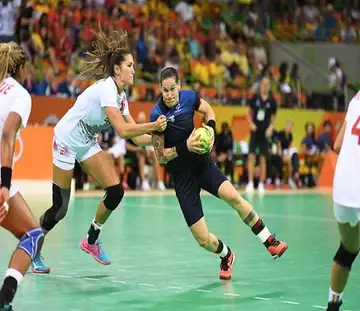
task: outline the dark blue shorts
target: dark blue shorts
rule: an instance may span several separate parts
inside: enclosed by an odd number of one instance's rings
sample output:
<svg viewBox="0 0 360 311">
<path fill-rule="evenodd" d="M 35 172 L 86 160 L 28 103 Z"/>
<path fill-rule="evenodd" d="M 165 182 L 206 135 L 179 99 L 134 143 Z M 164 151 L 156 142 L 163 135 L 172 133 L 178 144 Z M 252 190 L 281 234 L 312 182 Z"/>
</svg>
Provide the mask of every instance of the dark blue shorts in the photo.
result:
<svg viewBox="0 0 360 311">
<path fill-rule="evenodd" d="M 213 161 L 210 161 L 201 172 L 196 172 L 193 170 L 184 170 L 173 175 L 174 179 L 176 195 L 180 204 L 184 217 L 189 227 L 194 224 L 204 216 L 200 196 L 200 191 L 202 188 L 218 198 L 218 189 L 223 182 L 227 180 L 226 176 L 222 173 Z"/>
</svg>

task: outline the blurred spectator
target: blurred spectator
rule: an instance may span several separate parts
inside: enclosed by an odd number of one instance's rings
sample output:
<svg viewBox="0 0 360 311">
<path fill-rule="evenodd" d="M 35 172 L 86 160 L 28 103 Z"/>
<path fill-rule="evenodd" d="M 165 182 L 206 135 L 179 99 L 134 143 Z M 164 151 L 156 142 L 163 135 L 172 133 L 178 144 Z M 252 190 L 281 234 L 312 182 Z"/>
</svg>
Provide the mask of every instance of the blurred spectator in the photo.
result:
<svg viewBox="0 0 360 311">
<path fill-rule="evenodd" d="M 24 88 L 31 94 L 37 94 L 37 84 L 32 72 L 33 72 L 33 69 L 31 65 L 29 64 L 28 63 L 25 67 L 25 79 L 23 85 Z"/>
<path fill-rule="evenodd" d="M 333 98 L 333 110 L 344 110 L 345 108 L 345 96 L 346 78 L 342 70 L 338 61 L 334 58 L 330 58 L 328 64 L 330 72 L 329 79 L 329 85 L 331 89 Z"/>
<path fill-rule="evenodd" d="M 17 8 L 18 8 L 20 4 L 20 0 L 5 0 L 0 1 L 0 43 L 2 42 L 6 42 L 13 41 L 15 38 L 15 22 Z"/>
<path fill-rule="evenodd" d="M 51 68 L 47 68 L 45 72 L 45 78 L 40 81 L 37 87 L 37 95 L 44 96 L 49 96 L 56 95 L 57 93 L 57 86 L 55 81 L 54 70 Z"/>
<path fill-rule="evenodd" d="M 64 80 L 58 84 L 57 89 L 57 95 L 61 97 L 67 98 L 76 97 L 81 94 L 81 90 L 76 86 L 77 82 L 75 80 L 75 74 L 73 70 L 69 69 L 66 76 L 65 80 Z"/>
<path fill-rule="evenodd" d="M 157 83 L 158 78 L 157 76 L 159 69 L 159 65 L 156 58 L 155 51 L 154 49 L 150 49 L 148 55 L 143 64 L 143 69 L 142 67 L 143 75 L 143 79 L 148 82 Z"/>
<path fill-rule="evenodd" d="M 267 166 L 267 177 L 268 179 L 267 184 L 273 184 L 276 188 L 280 188 L 281 181 L 283 178 L 283 165 L 282 156 L 281 143 L 279 139 L 278 134 L 275 130 L 269 138 L 269 155 L 267 158 L 268 161 Z"/>
<path fill-rule="evenodd" d="M 318 136 L 316 144 L 317 144 L 317 147 L 320 153 L 324 153 L 325 154 L 330 150 L 332 150 L 333 142 L 333 138 L 332 140 L 333 134 L 331 121 L 327 120 L 323 122 L 323 130 L 319 136 Z"/>
<path fill-rule="evenodd" d="M 229 127 L 228 123 L 224 122 L 222 125 L 222 129 L 220 134 L 216 138 L 216 145 L 215 147 L 217 155 L 217 162 L 219 167 L 221 168 L 224 166 L 226 175 L 234 184 L 234 165 L 233 158 L 233 137 L 232 132 Z"/>
</svg>

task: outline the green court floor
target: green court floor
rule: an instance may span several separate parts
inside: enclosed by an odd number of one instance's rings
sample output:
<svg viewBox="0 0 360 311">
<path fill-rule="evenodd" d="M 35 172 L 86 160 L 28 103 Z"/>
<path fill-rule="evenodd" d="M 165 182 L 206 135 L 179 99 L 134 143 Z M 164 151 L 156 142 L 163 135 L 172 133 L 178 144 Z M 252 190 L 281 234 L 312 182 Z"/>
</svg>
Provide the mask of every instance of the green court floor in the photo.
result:
<svg viewBox="0 0 360 311">
<path fill-rule="evenodd" d="M 18 292 L 14 306 L 15 311 L 62 310 L 157 310 L 175 311 L 186 310 L 221 310 L 301 311 L 325 309 L 328 296 L 329 273 L 333 255 L 338 246 L 338 235 L 332 211 L 331 197 L 315 194 L 286 195 L 254 196 L 251 201 L 270 229 L 289 244 L 289 250 L 281 259 L 273 260 L 264 248 L 232 210 L 219 200 L 209 196 L 203 196 L 203 204 L 209 228 L 231 247 L 237 256 L 232 281 L 222 281 L 218 279 L 219 261 L 216 256 L 199 248 L 186 226 L 174 195 L 158 196 L 126 196 L 121 207 L 112 216 L 102 232 L 103 245 L 113 262 L 111 266 L 103 266 L 94 261 L 90 256 L 80 251 L 79 243 L 87 231 L 100 197 L 75 198 L 67 217 L 48 237 L 43 252 L 46 262 L 53 268 L 50 275 L 36 275 L 28 273 Z M 353 269 L 351 278 L 345 297 L 344 310 L 360 310 L 360 268 L 357 262 Z M 17 241 L 7 232 L 0 231 L 0 269 L 5 270 L 9 255 Z M 28 200 L 37 217 L 49 205 L 49 199 L 33 198 Z"/>
</svg>

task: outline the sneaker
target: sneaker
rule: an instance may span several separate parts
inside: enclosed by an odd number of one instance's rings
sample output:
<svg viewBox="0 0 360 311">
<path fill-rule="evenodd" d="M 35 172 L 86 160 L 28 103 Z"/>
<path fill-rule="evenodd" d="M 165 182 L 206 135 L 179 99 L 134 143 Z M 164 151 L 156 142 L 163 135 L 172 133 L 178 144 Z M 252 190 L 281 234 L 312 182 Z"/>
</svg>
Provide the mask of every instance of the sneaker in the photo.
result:
<svg viewBox="0 0 360 311">
<path fill-rule="evenodd" d="M 266 192 L 265 191 L 264 183 L 263 182 L 259 182 L 258 187 L 258 192 L 262 194 L 262 193 Z"/>
<path fill-rule="evenodd" d="M 222 258 L 221 257 L 220 270 L 220 274 L 219 278 L 225 280 L 230 280 L 232 276 L 232 267 L 235 261 L 235 255 L 230 250 L 230 254 L 229 255 Z"/>
<path fill-rule="evenodd" d="M 7 304 L 8 305 L 6 305 L 2 307 L 0 307 L 0 311 L 14 311 L 12 308 L 12 306 Z"/>
<path fill-rule="evenodd" d="M 249 182 L 246 187 L 245 190 L 247 193 L 250 193 L 254 191 L 254 184 L 253 182 Z"/>
<path fill-rule="evenodd" d="M 166 189 L 165 185 L 164 185 L 163 181 L 159 180 L 161 181 L 158 181 L 157 185 L 157 189 L 161 191 L 165 191 Z"/>
<path fill-rule="evenodd" d="M 85 252 L 93 256 L 94 259 L 101 264 L 106 265 L 110 265 L 111 261 L 104 251 L 101 246 L 101 243 L 98 239 L 95 244 L 89 244 L 88 241 L 87 237 L 84 237 L 80 244 L 80 248 Z"/>
<path fill-rule="evenodd" d="M 33 272 L 33 273 L 42 274 L 46 274 L 50 272 L 50 268 L 42 262 L 44 258 L 39 254 L 31 263 L 31 268 Z"/>
<path fill-rule="evenodd" d="M 267 240 L 266 242 L 267 248 L 269 252 L 272 256 L 274 259 L 279 258 L 281 257 L 288 248 L 288 246 L 286 242 L 278 240 L 275 235 L 271 235 Z"/>
<path fill-rule="evenodd" d="M 340 311 L 340 308 L 342 304 L 342 301 L 338 301 L 340 302 L 329 302 L 328 304 L 327 311 Z"/>
<path fill-rule="evenodd" d="M 141 188 L 141 190 L 146 191 L 152 190 L 151 189 L 150 185 L 148 181 L 149 180 L 144 180 L 142 183 Z"/>
</svg>

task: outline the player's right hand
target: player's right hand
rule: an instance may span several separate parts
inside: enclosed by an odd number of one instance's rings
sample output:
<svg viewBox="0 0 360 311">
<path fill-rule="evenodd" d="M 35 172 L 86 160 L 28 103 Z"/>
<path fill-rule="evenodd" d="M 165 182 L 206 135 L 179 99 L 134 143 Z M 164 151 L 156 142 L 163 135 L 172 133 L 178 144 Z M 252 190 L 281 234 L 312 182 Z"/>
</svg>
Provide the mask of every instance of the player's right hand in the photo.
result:
<svg viewBox="0 0 360 311">
<path fill-rule="evenodd" d="M 165 116 L 164 115 L 160 115 L 162 116 L 159 116 L 155 122 L 155 130 L 158 132 L 162 132 L 166 129 L 167 125 L 167 121 Z"/>
<path fill-rule="evenodd" d="M 207 152 L 208 151 L 204 149 L 202 144 L 199 139 L 201 135 L 199 134 L 195 134 L 196 129 L 194 128 L 193 132 L 191 134 L 187 140 L 187 147 L 190 152 L 193 152 L 199 154 L 203 154 Z"/>
</svg>

